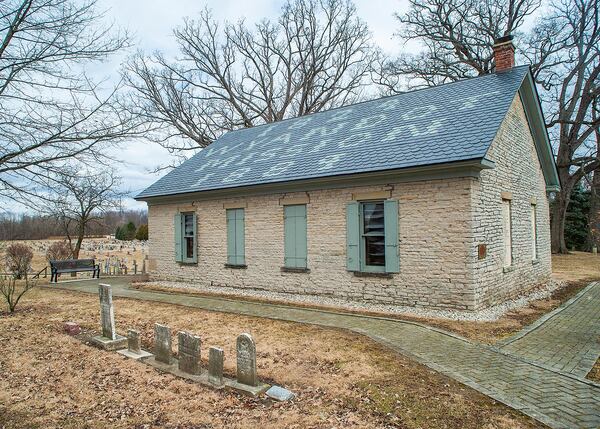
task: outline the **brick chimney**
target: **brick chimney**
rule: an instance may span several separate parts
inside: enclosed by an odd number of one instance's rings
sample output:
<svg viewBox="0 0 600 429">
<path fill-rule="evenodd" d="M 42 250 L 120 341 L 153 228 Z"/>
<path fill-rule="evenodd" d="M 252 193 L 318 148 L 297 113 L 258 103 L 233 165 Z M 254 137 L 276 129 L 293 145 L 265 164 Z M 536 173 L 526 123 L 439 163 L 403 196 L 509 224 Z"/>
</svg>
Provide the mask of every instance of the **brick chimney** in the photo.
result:
<svg viewBox="0 0 600 429">
<path fill-rule="evenodd" d="M 510 35 L 506 35 L 495 40 L 493 47 L 495 67 L 495 72 L 502 72 L 511 69 L 515 64 L 515 48 L 512 42 L 514 36 Z"/>
</svg>

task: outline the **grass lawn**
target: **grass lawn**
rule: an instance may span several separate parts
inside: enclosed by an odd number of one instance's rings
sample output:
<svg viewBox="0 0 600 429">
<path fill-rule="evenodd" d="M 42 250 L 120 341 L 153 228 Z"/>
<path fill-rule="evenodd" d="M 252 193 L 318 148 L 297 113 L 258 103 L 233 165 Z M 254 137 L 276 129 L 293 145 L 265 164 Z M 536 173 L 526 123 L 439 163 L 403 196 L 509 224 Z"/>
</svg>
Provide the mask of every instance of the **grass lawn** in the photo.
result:
<svg viewBox="0 0 600 429">
<path fill-rule="evenodd" d="M 168 324 L 174 331 L 187 330 L 202 335 L 204 355 L 210 345 L 222 346 L 226 354 L 226 372 L 233 374 L 235 367 L 235 337 L 243 331 L 251 332 L 257 343 L 259 375 L 263 380 L 290 388 L 297 394 L 297 399 L 289 403 L 275 403 L 265 399 L 251 399 L 229 391 L 217 391 L 160 373 L 150 367 L 86 345 L 62 332 L 63 321 L 74 320 L 87 330 L 98 329 L 98 302 L 95 296 L 71 292 L 41 289 L 32 291 L 15 315 L 0 314 L 0 428 L 97 428 L 102 427 L 167 428 L 259 427 L 264 428 L 380 428 L 384 427 L 413 428 L 525 428 L 542 427 L 539 423 L 481 394 L 358 335 L 333 329 L 211 312 L 170 305 L 115 298 L 117 327 L 122 332 L 131 327 L 141 330 L 143 347 L 150 348 L 154 321 Z"/>
</svg>

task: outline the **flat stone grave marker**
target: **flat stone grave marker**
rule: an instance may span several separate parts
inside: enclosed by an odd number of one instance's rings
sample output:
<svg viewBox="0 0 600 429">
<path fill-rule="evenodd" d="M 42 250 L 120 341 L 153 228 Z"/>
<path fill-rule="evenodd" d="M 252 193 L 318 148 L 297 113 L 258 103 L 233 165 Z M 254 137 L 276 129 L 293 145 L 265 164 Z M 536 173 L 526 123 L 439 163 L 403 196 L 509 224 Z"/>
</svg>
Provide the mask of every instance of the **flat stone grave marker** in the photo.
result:
<svg viewBox="0 0 600 429">
<path fill-rule="evenodd" d="M 178 367 L 180 371 L 194 375 L 200 374 L 201 370 L 200 364 L 201 348 L 201 338 L 190 333 L 186 332 L 178 332 Z"/>
<path fill-rule="evenodd" d="M 289 390 L 279 386 L 273 386 L 266 391 L 266 395 L 271 398 L 278 401 L 286 401 L 290 400 L 294 398 L 294 393 Z"/>
<path fill-rule="evenodd" d="M 219 348 L 215 347 L 210 347 L 209 352 L 209 358 L 208 381 L 215 386 L 223 386 L 223 376 L 224 354 L 223 350 Z"/>
<path fill-rule="evenodd" d="M 140 342 L 140 335 L 139 331 L 133 329 L 129 329 L 127 337 L 128 344 L 128 348 L 124 350 L 119 350 L 118 353 L 130 358 L 135 359 L 139 359 L 147 357 L 152 356 L 152 354 L 148 352 L 141 349 Z"/>
<path fill-rule="evenodd" d="M 169 327 L 167 326 L 156 323 L 154 333 L 154 357 L 156 361 L 166 364 L 171 364 L 172 360 L 171 351 L 172 351 L 171 344 L 171 333 Z"/>
<path fill-rule="evenodd" d="M 117 334 L 116 332 L 114 316 L 114 309 L 112 297 L 112 290 L 110 285 L 106 284 L 99 284 L 100 314 L 102 330 L 102 336 L 97 336 L 92 338 L 92 342 L 106 350 L 116 350 L 124 348 L 127 342 L 126 338 Z"/>
</svg>

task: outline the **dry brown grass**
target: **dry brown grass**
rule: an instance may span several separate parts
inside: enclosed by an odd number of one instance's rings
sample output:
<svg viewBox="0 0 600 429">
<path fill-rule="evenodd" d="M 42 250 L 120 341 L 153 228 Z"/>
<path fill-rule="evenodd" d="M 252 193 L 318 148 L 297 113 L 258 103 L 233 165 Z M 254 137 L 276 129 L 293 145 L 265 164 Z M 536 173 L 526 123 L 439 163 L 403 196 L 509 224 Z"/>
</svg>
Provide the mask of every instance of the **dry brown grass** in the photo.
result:
<svg viewBox="0 0 600 429">
<path fill-rule="evenodd" d="M 185 428 L 240 427 L 285 428 L 380 427 L 417 428 L 523 428 L 542 427 L 537 422 L 469 388 L 390 351 L 368 339 L 348 332 L 305 325 L 211 312 L 172 305 L 115 298 L 117 325 L 121 331 L 133 326 L 141 331 L 143 345 L 150 348 L 154 322 L 166 322 L 174 331 L 187 330 L 202 335 L 204 354 L 211 344 L 223 347 L 226 354 L 226 371 L 233 374 L 235 338 L 240 332 L 251 332 L 257 343 L 259 375 L 265 380 L 286 386 L 299 395 L 294 402 L 281 404 L 262 399 L 250 399 L 228 391 L 220 392 L 157 372 L 153 368 L 86 345 L 62 333 L 62 324 L 71 319 L 88 330 L 97 329 L 98 309 L 97 296 L 45 289 L 34 291 L 15 315 L 0 315 L 0 416 L 0 428 L 47 428 L 150 427 Z"/>
</svg>

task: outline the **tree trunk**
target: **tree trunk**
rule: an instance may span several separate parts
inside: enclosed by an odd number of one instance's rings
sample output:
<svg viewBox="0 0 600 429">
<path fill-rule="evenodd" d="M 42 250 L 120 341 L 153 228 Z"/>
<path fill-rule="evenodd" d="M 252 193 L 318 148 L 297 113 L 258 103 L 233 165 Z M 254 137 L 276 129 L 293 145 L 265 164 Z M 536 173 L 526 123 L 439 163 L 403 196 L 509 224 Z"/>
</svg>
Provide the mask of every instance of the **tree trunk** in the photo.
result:
<svg viewBox="0 0 600 429">
<path fill-rule="evenodd" d="M 569 202 L 570 191 L 568 195 L 564 190 L 557 194 L 555 201 L 551 205 L 551 249 L 552 253 L 559 253 L 563 254 L 568 252 L 564 237 L 566 214 Z"/>
<path fill-rule="evenodd" d="M 600 247 L 600 171 L 596 170 L 593 174 L 590 196 L 589 228 L 588 237 L 587 250 L 591 251 L 595 245 L 596 248 Z"/>
</svg>

